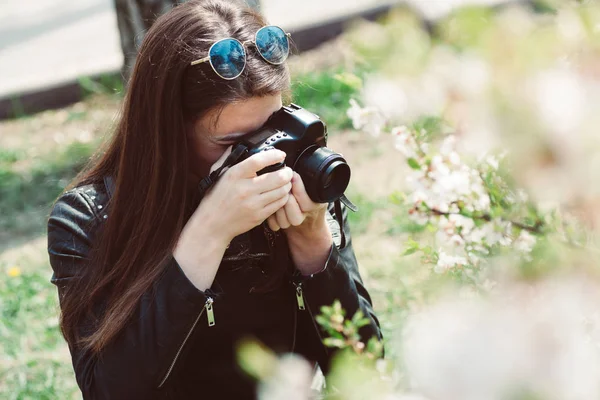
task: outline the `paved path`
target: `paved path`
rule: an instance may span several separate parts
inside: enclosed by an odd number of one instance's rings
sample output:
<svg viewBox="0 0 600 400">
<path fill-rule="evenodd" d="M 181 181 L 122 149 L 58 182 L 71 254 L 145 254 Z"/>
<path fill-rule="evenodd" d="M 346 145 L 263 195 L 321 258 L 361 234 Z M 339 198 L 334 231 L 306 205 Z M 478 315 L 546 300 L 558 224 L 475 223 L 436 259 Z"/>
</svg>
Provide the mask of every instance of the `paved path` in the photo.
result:
<svg viewBox="0 0 600 400">
<path fill-rule="evenodd" d="M 113 0 L 0 0 L 0 98 L 47 88 L 74 80 L 78 77 L 119 70 L 122 63 L 122 58 Z M 261 0 L 262 9 L 268 20 L 290 30 L 306 27 L 390 3 L 395 0 Z"/>
</svg>

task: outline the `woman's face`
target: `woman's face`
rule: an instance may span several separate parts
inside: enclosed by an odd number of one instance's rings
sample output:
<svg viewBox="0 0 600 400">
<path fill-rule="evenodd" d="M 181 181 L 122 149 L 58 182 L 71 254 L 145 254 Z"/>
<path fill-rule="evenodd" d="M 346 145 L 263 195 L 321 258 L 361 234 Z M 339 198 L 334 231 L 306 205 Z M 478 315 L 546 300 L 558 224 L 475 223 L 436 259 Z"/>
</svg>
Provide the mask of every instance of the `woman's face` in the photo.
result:
<svg viewBox="0 0 600 400">
<path fill-rule="evenodd" d="M 261 127 L 271 115 L 282 107 L 281 94 L 259 97 L 254 97 L 242 102 L 227 105 L 222 109 L 215 126 L 214 122 L 217 115 L 216 111 L 210 112 L 195 122 L 191 143 L 191 157 L 193 173 L 198 176 L 206 176 L 214 163 L 221 157 L 228 147 L 239 141 L 242 136 Z"/>
</svg>

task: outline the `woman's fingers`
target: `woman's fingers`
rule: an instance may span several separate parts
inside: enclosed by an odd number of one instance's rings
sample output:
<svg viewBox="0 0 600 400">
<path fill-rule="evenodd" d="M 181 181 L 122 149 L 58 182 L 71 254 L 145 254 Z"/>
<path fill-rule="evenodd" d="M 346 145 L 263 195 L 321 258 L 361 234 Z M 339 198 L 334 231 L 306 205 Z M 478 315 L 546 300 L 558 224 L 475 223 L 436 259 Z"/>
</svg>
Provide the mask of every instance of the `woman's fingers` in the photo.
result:
<svg viewBox="0 0 600 400">
<path fill-rule="evenodd" d="M 276 211 L 275 215 L 277 223 L 281 229 L 286 229 L 290 227 L 291 225 L 287 218 L 284 207 L 282 207 Z M 289 203 L 289 198 L 288 201 Z"/>
<path fill-rule="evenodd" d="M 264 193 L 275 189 L 281 187 L 286 184 L 291 182 L 293 177 L 293 173 L 292 169 L 288 167 L 281 168 L 282 169 L 264 174 L 256 177 L 251 180 L 253 185 L 259 193 Z"/>
<path fill-rule="evenodd" d="M 291 190 L 292 186 L 291 181 L 283 186 L 277 188 L 263 193 L 259 195 L 259 197 L 261 204 L 266 205 L 271 203 L 289 194 Z"/>
<path fill-rule="evenodd" d="M 289 198 L 285 206 L 284 207 L 284 211 L 288 222 L 293 226 L 299 226 L 304 221 L 305 217 L 304 213 L 301 210 L 295 197 L 292 194 Z"/>
<path fill-rule="evenodd" d="M 299 207 L 302 212 L 308 212 L 312 210 L 318 206 L 318 203 L 313 202 L 307 193 L 303 182 L 299 174 L 294 171 L 292 181 L 292 193 L 296 200 Z"/>
<path fill-rule="evenodd" d="M 271 215 L 267 220 L 268 225 L 271 230 L 275 232 L 279 230 L 280 230 L 280 228 L 277 222 L 275 215 Z"/>
<path fill-rule="evenodd" d="M 283 197 L 263 207 L 260 214 L 261 219 L 260 223 L 261 222 L 265 220 L 271 216 L 276 213 L 276 211 L 285 206 L 289 198 L 290 194 L 288 194 Z"/>
<path fill-rule="evenodd" d="M 300 209 L 299 205 L 293 195 L 290 195 L 285 205 L 275 213 L 275 219 L 278 226 L 282 229 L 286 229 L 292 226 L 298 226 L 304 221 L 305 217 L 304 213 Z"/>
</svg>

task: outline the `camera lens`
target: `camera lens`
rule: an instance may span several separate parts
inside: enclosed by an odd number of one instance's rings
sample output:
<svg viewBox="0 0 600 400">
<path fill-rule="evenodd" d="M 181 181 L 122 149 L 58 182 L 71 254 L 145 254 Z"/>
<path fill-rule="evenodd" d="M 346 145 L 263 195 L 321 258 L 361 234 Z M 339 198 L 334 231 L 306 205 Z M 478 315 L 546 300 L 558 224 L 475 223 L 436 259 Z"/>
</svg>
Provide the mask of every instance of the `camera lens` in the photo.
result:
<svg viewBox="0 0 600 400">
<path fill-rule="evenodd" d="M 326 189 L 330 187 L 334 180 L 334 174 L 330 174 L 325 177 L 325 181 L 323 184 L 323 188 Z"/>
<path fill-rule="evenodd" d="M 325 147 L 318 147 L 314 146 L 303 153 L 299 158 L 294 169 L 301 175 L 306 188 L 307 192 L 313 201 L 321 203 L 331 202 L 339 198 L 343 194 L 347 187 L 350 179 L 350 168 L 342 156 Z"/>
</svg>

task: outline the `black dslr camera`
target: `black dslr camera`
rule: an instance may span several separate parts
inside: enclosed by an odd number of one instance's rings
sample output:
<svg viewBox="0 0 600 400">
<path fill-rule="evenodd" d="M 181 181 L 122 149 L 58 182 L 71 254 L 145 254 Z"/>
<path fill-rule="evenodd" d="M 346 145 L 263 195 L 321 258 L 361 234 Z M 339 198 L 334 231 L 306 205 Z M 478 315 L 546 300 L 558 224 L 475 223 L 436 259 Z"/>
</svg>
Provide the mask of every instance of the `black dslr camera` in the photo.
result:
<svg viewBox="0 0 600 400">
<path fill-rule="evenodd" d="M 233 146 L 231 154 L 221 168 L 234 165 L 261 151 L 267 151 L 274 148 L 284 151 L 287 155 L 284 162 L 270 166 L 258 172 L 259 175 L 289 166 L 300 175 L 304 183 L 307 193 L 314 202 L 321 203 L 332 202 L 340 198 L 345 204 L 346 199 L 343 195 L 348 185 L 351 173 L 350 168 L 341 154 L 336 153 L 326 147 L 327 135 L 326 125 L 314 114 L 294 104 L 283 107 L 271 116 L 267 122 L 259 129 L 246 135 L 242 140 Z M 215 176 L 208 177 L 208 187 L 217 179 L 220 173 L 217 169 Z"/>
</svg>

